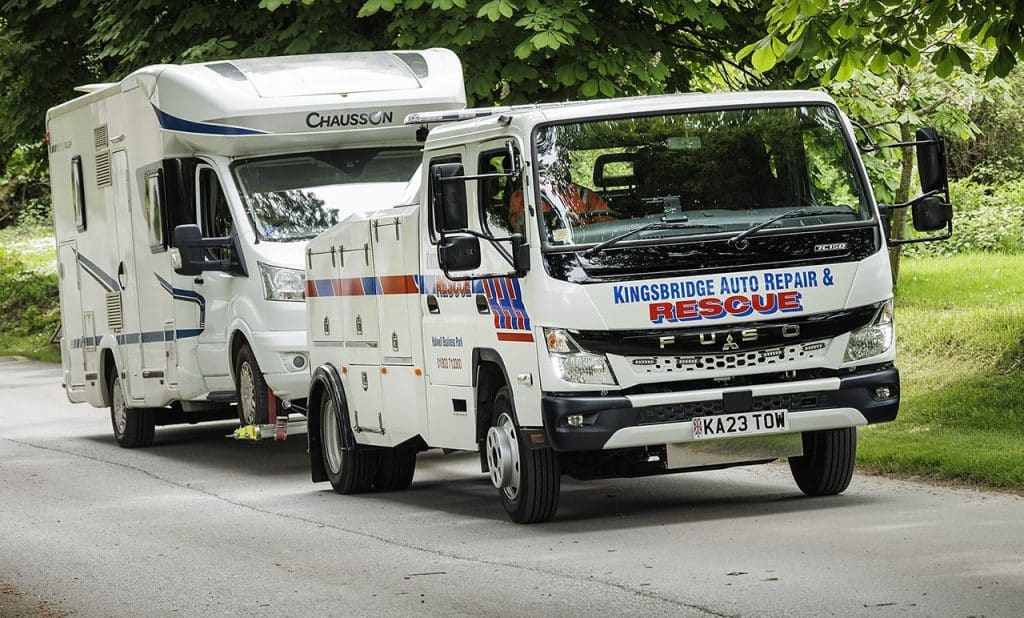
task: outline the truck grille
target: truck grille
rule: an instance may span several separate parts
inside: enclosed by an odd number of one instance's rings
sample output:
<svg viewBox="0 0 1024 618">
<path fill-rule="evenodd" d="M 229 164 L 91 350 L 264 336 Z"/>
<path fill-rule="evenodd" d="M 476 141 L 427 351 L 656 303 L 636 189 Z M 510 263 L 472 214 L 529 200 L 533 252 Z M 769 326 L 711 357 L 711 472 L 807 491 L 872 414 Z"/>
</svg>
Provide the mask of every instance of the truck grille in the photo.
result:
<svg viewBox="0 0 1024 618">
<path fill-rule="evenodd" d="M 637 420 L 638 425 L 691 421 L 694 417 L 721 415 L 725 413 L 723 401 L 719 400 L 706 401 L 646 407 L 639 409 Z M 792 411 L 833 407 L 833 392 L 829 391 L 816 392 L 758 397 L 754 397 L 752 411 L 779 410 L 784 409 Z"/>
<path fill-rule="evenodd" d="M 673 374 L 697 374 L 707 372 L 750 367 L 767 367 L 797 361 L 824 357 L 828 351 L 828 341 L 817 341 L 798 344 L 735 353 L 633 358 L 630 361 L 635 373 L 660 375 Z"/>
</svg>

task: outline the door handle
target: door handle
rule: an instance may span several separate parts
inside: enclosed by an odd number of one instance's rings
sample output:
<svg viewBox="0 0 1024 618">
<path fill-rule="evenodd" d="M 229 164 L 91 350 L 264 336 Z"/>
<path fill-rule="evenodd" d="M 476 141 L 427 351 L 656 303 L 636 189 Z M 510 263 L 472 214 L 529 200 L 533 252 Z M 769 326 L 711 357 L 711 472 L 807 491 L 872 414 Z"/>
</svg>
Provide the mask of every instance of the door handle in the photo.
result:
<svg viewBox="0 0 1024 618">
<path fill-rule="evenodd" d="M 490 314 L 490 308 L 486 298 L 483 294 L 477 294 L 475 297 L 476 306 L 478 313 L 483 314 Z"/>
<path fill-rule="evenodd" d="M 428 312 L 432 314 L 439 314 L 440 310 L 438 302 L 436 295 L 432 294 L 427 294 L 426 301 Z"/>
</svg>

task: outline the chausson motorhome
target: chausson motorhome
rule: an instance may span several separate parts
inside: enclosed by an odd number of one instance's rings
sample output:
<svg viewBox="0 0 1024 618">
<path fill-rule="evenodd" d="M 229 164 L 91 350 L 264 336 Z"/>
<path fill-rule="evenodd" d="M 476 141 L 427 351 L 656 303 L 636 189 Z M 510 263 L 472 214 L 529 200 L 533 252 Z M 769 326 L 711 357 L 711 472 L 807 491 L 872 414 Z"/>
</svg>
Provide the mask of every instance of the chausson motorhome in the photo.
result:
<svg viewBox="0 0 1024 618">
<path fill-rule="evenodd" d="M 516 522 L 540 522 L 555 515 L 562 473 L 581 479 L 671 473 L 788 458 L 798 487 L 811 496 L 842 492 L 853 474 L 857 426 L 894 420 L 899 402 L 886 215 L 893 207 L 912 207 L 915 228 L 946 238 L 952 229 L 941 137 L 923 128 L 916 143 L 924 194 L 908 205 L 876 206 L 849 123 L 827 95 L 810 91 L 649 97 L 542 106 L 414 115 L 406 121 L 429 130 L 421 170 L 404 201 L 363 210 L 308 244 L 307 311 L 313 376 L 309 398 L 309 442 L 313 481 L 329 480 L 340 493 L 407 487 L 413 478 L 417 451 L 429 448 L 477 451 L 510 517 Z"/>
<path fill-rule="evenodd" d="M 460 60 L 447 49 L 419 51 L 346 53 L 252 59 L 146 67 L 115 83 L 82 87 L 85 95 L 48 110 L 47 125 L 63 326 L 61 345 L 65 389 L 70 401 L 110 407 L 115 438 L 125 448 L 151 443 L 156 425 L 238 415 L 243 424 L 271 425 L 291 401 L 305 399 L 309 378 L 304 321 L 304 247 L 309 239 L 358 210 L 397 198 L 420 163 L 423 134 L 402 121 L 411 112 L 463 109 L 466 101 Z"/>
</svg>

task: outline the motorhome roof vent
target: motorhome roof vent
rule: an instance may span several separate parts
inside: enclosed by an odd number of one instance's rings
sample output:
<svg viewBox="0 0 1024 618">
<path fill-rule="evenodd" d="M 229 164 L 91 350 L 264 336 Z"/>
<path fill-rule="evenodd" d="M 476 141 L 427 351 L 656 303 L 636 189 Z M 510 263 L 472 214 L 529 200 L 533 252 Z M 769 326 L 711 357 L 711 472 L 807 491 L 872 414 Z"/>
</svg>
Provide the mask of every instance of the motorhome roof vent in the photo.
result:
<svg viewBox="0 0 1024 618">
<path fill-rule="evenodd" d="M 94 144 L 96 151 L 108 147 L 108 126 L 105 124 L 94 129 Z"/>
<path fill-rule="evenodd" d="M 111 159 L 109 151 L 103 151 L 96 154 L 96 180 L 98 188 L 112 185 L 111 168 Z"/>
<path fill-rule="evenodd" d="M 246 77 L 235 65 L 230 62 L 219 62 L 206 65 L 207 68 L 231 80 L 243 82 L 247 81 Z"/>
</svg>

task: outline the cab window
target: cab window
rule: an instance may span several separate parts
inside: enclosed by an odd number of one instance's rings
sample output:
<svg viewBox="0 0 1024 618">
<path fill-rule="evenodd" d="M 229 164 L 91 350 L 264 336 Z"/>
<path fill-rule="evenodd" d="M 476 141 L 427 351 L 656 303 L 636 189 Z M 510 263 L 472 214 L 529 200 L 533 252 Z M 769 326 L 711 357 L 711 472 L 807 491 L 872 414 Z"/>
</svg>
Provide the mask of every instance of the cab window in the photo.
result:
<svg viewBox="0 0 1024 618">
<path fill-rule="evenodd" d="M 506 236 L 514 232 L 522 233 L 524 229 L 524 206 L 521 175 L 514 179 L 510 176 L 479 179 L 478 184 L 478 201 L 481 207 L 483 229 L 494 236 Z M 513 165 L 508 148 L 482 152 L 478 161 L 478 173 L 482 175 L 487 174 L 505 174 L 512 171 Z"/>
</svg>

